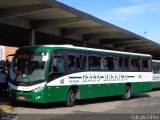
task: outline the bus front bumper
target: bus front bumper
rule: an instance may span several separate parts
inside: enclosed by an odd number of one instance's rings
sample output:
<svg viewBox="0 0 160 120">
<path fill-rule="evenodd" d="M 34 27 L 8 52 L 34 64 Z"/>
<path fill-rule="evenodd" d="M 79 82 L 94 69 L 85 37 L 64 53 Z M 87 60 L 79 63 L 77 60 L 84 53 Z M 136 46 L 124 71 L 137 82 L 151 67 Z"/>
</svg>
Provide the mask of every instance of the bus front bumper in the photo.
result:
<svg viewBox="0 0 160 120">
<path fill-rule="evenodd" d="M 9 91 L 9 98 L 10 100 L 21 101 L 29 102 L 38 103 L 44 103 L 43 97 L 43 93 L 41 92 L 37 92 L 37 93 L 33 91 L 26 92 L 22 91 L 18 91 L 11 89 Z"/>
</svg>

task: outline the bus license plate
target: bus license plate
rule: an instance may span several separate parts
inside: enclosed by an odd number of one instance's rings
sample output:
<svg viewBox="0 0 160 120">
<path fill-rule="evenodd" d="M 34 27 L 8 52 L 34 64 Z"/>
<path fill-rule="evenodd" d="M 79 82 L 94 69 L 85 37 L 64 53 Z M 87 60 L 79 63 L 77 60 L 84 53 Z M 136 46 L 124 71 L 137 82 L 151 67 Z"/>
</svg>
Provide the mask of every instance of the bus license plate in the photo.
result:
<svg viewBox="0 0 160 120">
<path fill-rule="evenodd" d="M 18 99 L 23 100 L 25 100 L 25 97 L 23 96 L 19 96 Z"/>
</svg>

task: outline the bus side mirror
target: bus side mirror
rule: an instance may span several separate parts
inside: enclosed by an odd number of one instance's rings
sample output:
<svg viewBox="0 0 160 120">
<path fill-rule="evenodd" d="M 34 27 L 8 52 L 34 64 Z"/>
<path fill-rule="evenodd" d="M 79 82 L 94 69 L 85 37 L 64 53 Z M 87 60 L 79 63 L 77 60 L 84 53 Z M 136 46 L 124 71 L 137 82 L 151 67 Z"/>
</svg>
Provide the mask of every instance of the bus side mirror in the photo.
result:
<svg viewBox="0 0 160 120">
<path fill-rule="evenodd" d="M 11 63 L 7 58 L 6 63 L 6 67 L 9 68 L 11 64 Z"/>
</svg>

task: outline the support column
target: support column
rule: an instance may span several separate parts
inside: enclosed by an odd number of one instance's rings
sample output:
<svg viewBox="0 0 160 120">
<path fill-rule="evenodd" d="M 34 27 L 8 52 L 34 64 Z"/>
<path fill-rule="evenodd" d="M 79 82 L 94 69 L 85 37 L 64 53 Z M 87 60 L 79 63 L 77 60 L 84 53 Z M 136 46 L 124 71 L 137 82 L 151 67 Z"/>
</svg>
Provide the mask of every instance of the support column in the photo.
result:
<svg viewBox="0 0 160 120">
<path fill-rule="evenodd" d="M 86 43 L 87 45 L 86 41 L 83 41 L 83 47 L 86 47 Z"/>
<path fill-rule="evenodd" d="M 33 28 L 30 33 L 29 44 L 29 46 L 31 46 L 35 45 L 35 30 Z"/>
</svg>

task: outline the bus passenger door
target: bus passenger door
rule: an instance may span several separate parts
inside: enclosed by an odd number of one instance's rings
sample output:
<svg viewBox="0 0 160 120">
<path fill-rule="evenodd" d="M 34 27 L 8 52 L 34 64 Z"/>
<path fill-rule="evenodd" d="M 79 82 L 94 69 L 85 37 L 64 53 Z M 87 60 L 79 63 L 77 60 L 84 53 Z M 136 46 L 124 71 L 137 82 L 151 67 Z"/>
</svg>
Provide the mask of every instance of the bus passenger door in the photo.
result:
<svg viewBox="0 0 160 120">
<path fill-rule="evenodd" d="M 67 87 L 64 87 L 65 81 L 65 77 L 61 79 L 63 80 L 58 80 L 58 78 L 63 77 L 66 73 L 65 57 L 66 57 L 65 53 L 62 51 L 56 51 L 58 52 L 54 52 L 51 59 L 49 67 L 49 76 L 48 80 L 49 86 L 48 85 L 46 100 L 47 98 L 48 102 L 58 101 L 62 101 L 65 100 L 66 94 L 65 94 L 67 90 Z"/>
</svg>

